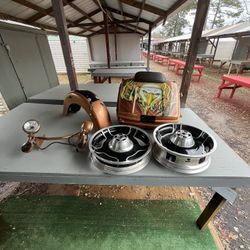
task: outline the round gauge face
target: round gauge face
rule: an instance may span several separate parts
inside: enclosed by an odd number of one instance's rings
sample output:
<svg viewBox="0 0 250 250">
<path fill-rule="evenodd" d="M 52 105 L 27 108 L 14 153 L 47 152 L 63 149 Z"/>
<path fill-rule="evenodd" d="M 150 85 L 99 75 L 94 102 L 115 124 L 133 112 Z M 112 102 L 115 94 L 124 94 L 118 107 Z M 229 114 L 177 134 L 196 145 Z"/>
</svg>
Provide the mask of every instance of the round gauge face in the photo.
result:
<svg viewBox="0 0 250 250">
<path fill-rule="evenodd" d="M 34 120 L 30 120 L 26 121 L 23 125 L 23 130 L 27 133 L 29 134 L 33 133 L 37 133 L 40 129 L 40 125 L 38 121 Z"/>
</svg>

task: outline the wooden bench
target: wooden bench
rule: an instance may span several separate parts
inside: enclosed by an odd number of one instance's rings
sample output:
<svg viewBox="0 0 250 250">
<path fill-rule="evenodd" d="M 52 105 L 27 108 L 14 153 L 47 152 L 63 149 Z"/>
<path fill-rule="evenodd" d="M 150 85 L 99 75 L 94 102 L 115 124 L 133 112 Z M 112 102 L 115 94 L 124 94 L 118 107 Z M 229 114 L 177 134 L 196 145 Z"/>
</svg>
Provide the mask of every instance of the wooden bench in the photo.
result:
<svg viewBox="0 0 250 250">
<path fill-rule="evenodd" d="M 232 98 L 236 89 L 242 87 L 246 87 L 250 88 L 250 79 L 249 77 L 245 77 L 232 75 L 223 75 L 222 80 L 222 82 L 218 89 L 218 92 L 217 97 L 219 98 L 223 89 L 230 89 L 232 90 L 230 96 L 230 98 Z"/>
<path fill-rule="evenodd" d="M 168 62 L 168 68 L 169 70 L 172 66 L 175 71 L 177 75 L 181 75 L 180 71 L 183 71 L 186 64 L 186 62 L 181 60 L 175 59 L 169 59 Z M 198 81 L 199 82 L 202 75 L 202 71 L 203 71 L 205 67 L 204 66 L 195 64 L 194 66 L 194 70 L 198 71 L 199 72 L 194 72 L 193 71 L 192 76 L 197 76 L 198 78 L 197 82 Z"/>
</svg>

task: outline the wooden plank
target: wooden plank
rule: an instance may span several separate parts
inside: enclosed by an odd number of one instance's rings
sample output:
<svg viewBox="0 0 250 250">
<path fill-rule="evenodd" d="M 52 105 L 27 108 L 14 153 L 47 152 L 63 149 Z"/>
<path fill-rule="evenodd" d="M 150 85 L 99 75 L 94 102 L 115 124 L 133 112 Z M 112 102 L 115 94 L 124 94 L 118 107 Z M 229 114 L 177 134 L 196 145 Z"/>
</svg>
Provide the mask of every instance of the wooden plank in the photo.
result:
<svg viewBox="0 0 250 250">
<path fill-rule="evenodd" d="M 72 53 L 70 43 L 67 27 L 64 11 L 63 3 L 62 0 L 52 0 L 53 12 L 54 13 L 57 26 L 58 32 L 60 39 L 63 53 L 66 67 L 70 86 L 71 90 L 79 89 L 78 88 L 77 78 L 76 75 L 75 70 Z"/>
<path fill-rule="evenodd" d="M 199 42 L 201 38 L 203 28 L 206 18 L 210 1 L 211 0 L 198 0 L 197 9 L 194 23 L 192 31 L 192 34 L 189 47 L 186 63 L 183 74 L 183 76 L 180 93 L 181 95 L 181 107 L 185 106 L 186 101 L 193 71 L 198 49 Z"/>
</svg>

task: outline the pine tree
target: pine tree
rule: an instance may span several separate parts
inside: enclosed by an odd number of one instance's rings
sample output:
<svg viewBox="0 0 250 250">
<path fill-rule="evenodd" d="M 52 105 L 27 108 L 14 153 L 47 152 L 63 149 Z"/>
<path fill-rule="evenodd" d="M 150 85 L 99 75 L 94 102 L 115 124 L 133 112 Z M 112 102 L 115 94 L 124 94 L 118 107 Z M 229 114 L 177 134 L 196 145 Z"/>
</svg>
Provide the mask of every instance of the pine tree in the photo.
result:
<svg viewBox="0 0 250 250">
<path fill-rule="evenodd" d="M 191 11 L 196 9 L 197 2 L 196 0 L 185 9 L 178 13 L 167 21 L 165 25 L 163 25 L 160 31 L 161 36 L 164 37 L 173 37 L 181 35 L 184 33 L 183 30 L 191 26 L 186 17 L 190 12 Z"/>
<path fill-rule="evenodd" d="M 208 16 L 208 20 L 207 24 L 210 23 L 210 29 L 222 27 L 225 25 L 225 21 L 227 18 L 231 18 L 235 19 L 239 18 L 243 10 L 242 2 L 239 0 L 212 0 L 210 4 L 210 7 Z"/>
</svg>

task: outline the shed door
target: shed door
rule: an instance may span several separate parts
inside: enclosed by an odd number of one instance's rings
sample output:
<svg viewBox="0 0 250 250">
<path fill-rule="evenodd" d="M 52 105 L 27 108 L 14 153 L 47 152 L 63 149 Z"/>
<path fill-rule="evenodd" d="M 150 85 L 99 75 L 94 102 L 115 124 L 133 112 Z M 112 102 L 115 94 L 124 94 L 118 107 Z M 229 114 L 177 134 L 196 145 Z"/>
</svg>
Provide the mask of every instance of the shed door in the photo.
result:
<svg viewBox="0 0 250 250">
<path fill-rule="evenodd" d="M 9 61 L 8 51 L 4 44 L 3 40 L 1 38 L 1 33 L 0 35 L 0 86 L 0 90 L 7 104 L 9 109 L 11 109 L 22 103 L 26 101 L 26 99 L 25 95 L 13 66 L 10 60 Z"/>
<path fill-rule="evenodd" d="M 36 38 L 36 34 L 29 33 L 9 30 L 2 30 L 1 35 L 4 42 L 8 46 L 9 50 L 9 56 L 13 64 L 21 82 L 23 86 L 26 96 L 29 97 L 50 88 L 50 87 L 44 67 L 39 48 Z"/>
</svg>

